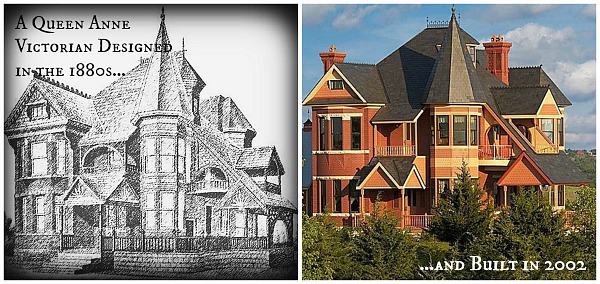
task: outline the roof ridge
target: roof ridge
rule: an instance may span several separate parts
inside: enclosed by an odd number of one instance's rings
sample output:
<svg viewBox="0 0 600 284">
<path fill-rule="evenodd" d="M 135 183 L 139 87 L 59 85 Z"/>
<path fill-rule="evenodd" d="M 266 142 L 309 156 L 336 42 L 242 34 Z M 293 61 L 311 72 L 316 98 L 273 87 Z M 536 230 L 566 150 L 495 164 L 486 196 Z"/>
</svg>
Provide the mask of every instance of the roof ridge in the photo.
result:
<svg viewBox="0 0 600 284">
<path fill-rule="evenodd" d="M 540 66 L 535 65 L 531 66 L 521 66 L 513 67 L 509 67 L 509 69 L 525 69 L 542 68 L 543 66 L 543 64 L 538 65 Z"/>
<path fill-rule="evenodd" d="M 535 86 L 536 85 L 528 86 L 493 86 L 489 88 L 491 89 L 520 89 L 533 88 L 537 88 L 544 89 L 549 88 L 549 84 L 545 84 L 547 85 L 543 85 Z"/>
<path fill-rule="evenodd" d="M 360 65 L 375 66 L 377 65 L 374 63 L 365 63 L 349 62 L 341 62 L 339 63 L 335 63 L 338 64 L 345 64 Z"/>
<path fill-rule="evenodd" d="M 91 96 L 86 93 L 66 84 L 60 82 L 51 78 L 45 76 L 34 70 L 34 71 L 31 72 L 34 74 L 34 78 L 38 79 L 52 85 L 74 94 L 82 97 L 86 99 L 91 99 Z"/>
</svg>

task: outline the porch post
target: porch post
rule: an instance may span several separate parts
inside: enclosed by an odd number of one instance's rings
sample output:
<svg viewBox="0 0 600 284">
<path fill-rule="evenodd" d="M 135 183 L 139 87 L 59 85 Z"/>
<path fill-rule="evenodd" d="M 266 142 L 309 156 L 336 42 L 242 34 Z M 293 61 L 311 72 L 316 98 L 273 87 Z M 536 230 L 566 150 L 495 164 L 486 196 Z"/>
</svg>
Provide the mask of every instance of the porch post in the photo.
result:
<svg viewBox="0 0 600 284">
<path fill-rule="evenodd" d="M 401 218 L 402 220 L 400 225 L 402 225 L 399 227 L 404 228 L 405 226 L 405 221 L 407 221 L 403 218 L 405 218 L 405 189 L 403 188 L 401 188 Z"/>
<path fill-rule="evenodd" d="M 359 205 L 359 211 L 361 215 L 361 218 L 365 219 L 364 218 L 364 189 L 362 188 L 360 189 L 361 195 Z"/>
<path fill-rule="evenodd" d="M 505 186 L 503 186 L 504 196 L 504 207 L 508 206 L 507 205 L 507 187 Z"/>
<path fill-rule="evenodd" d="M 59 251 L 62 251 L 63 249 L 63 242 L 64 224 L 64 217 L 63 219 L 64 214 L 63 209 L 64 211 L 64 205 L 60 205 L 59 210 L 59 215 L 61 216 L 57 216 L 60 218 L 60 222 L 59 245 Z"/>
<path fill-rule="evenodd" d="M 98 205 L 99 219 L 98 217 L 99 223 L 99 241 L 100 239 L 99 246 L 101 252 L 102 250 L 102 224 L 103 220 L 102 211 L 102 204 L 100 204 Z"/>
</svg>

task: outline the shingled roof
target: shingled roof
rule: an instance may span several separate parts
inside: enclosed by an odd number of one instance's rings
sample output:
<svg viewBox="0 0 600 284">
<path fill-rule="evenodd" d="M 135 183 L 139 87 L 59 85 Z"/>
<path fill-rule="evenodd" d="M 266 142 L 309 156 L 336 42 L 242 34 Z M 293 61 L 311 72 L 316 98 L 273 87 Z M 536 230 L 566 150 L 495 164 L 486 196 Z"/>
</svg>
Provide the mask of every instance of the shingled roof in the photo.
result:
<svg viewBox="0 0 600 284">
<path fill-rule="evenodd" d="M 571 159 L 567 156 L 565 152 L 561 151 L 557 154 L 537 154 L 532 151 L 528 151 L 528 154 L 535 163 L 550 180 L 553 184 L 576 184 L 589 183 L 590 181 Z"/>
<path fill-rule="evenodd" d="M 379 163 L 388 171 L 391 176 L 399 185 L 403 185 L 406 181 L 408 177 L 413 166 L 413 163 L 416 157 L 414 156 L 396 156 L 392 157 L 373 157 L 369 163 L 361 172 L 361 176 L 359 179 L 358 184 L 361 184 L 374 167 Z"/>
<path fill-rule="evenodd" d="M 458 24 L 453 11 L 449 25 L 438 55 L 430 81 L 426 104 L 467 103 L 481 103 L 485 102 L 485 95 L 470 56 L 466 47 L 466 39 L 463 39 L 458 29 Z"/>
<path fill-rule="evenodd" d="M 265 169 L 270 167 L 271 162 L 275 162 L 280 170 L 280 174 L 284 174 L 285 172 L 282 164 L 275 148 L 275 146 L 264 146 L 266 147 L 250 148 L 246 148 L 241 151 L 239 158 L 236 164 L 236 168 L 241 169 Z"/>
<path fill-rule="evenodd" d="M 239 108 L 231 98 L 218 95 L 209 98 L 200 102 L 199 107 L 199 114 L 209 122 L 211 126 L 220 131 L 244 132 L 249 131 L 255 135 L 256 131 Z"/>
<path fill-rule="evenodd" d="M 379 77 L 379 73 L 375 65 L 348 63 L 335 63 L 335 65 L 350 82 L 368 103 L 387 103 L 387 101 L 384 88 Z"/>
<path fill-rule="evenodd" d="M 509 68 L 509 83 L 511 87 L 533 87 L 548 86 L 552 92 L 557 105 L 562 106 L 568 106 L 572 105 L 572 104 L 552 80 L 546 73 L 541 66 L 523 67 Z"/>
<path fill-rule="evenodd" d="M 543 101 L 548 91 L 549 87 L 512 87 L 508 88 L 492 88 L 491 91 L 502 115 L 535 115 Z"/>
</svg>

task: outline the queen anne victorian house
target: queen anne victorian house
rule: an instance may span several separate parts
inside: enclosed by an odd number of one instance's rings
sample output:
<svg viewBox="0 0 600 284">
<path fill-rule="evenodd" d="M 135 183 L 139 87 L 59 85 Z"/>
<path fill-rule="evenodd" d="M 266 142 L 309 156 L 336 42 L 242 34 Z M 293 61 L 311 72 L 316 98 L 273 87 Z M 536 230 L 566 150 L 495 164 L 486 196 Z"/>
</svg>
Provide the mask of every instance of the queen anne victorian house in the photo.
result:
<svg viewBox="0 0 600 284">
<path fill-rule="evenodd" d="M 480 43 L 458 26 L 453 7 L 450 22 L 432 24 L 376 64 L 344 63 L 345 53 L 337 52 L 335 46 L 320 54 L 324 67 L 324 75 L 303 101 L 303 106 L 312 107 L 312 186 L 303 194 L 308 215 L 329 212 L 339 225 L 354 225 L 357 216 L 369 214 L 380 193 L 381 203 L 403 219 L 402 226 L 425 227 L 442 192 L 452 189 L 455 175 L 463 161 L 495 207 L 511 206 L 511 196 L 522 190 L 538 190 L 557 210 L 565 207 L 565 185 L 579 185 L 589 181 L 564 153 L 564 109 L 572 104 L 540 66 L 508 68 L 508 54 L 512 44 L 503 40 L 502 36 L 492 36 L 491 41 L 483 44 L 485 50 L 475 49 Z"/>
<path fill-rule="evenodd" d="M 17 233 L 16 248 L 57 250 L 66 248 L 97 249 L 102 235 L 133 236 L 137 235 L 154 236 L 268 238 L 269 244 L 292 242 L 294 205 L 281 195 L 281 177 L 285 172 L 275 147 L 251 147 L 256 132 L 231 98 L 219 96 L 202 99 L 200 93 L 206 84 L 188 62 L 183 50 L 154 53 L 96 95 L 89 96 L 71 87 L 36 74 L 27 87 L 5 123 L 5 132 L 16 156 L 15 224 Z M 170 45 L 163 14 L 155 44 Z"/>
</svg>

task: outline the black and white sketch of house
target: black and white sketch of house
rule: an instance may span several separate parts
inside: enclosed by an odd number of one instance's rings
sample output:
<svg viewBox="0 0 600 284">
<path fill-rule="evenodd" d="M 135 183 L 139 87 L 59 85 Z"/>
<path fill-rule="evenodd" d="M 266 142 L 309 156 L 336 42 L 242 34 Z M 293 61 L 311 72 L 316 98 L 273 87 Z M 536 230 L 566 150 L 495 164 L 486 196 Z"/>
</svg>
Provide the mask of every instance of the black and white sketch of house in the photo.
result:
<svg viewBox="0 0 600 284">
<path fill-rule="evenodd" d="M 282 260 L 268 254 L 279 248 L 292 247 L 295 206 L 281 195 L 281 176 L 286 174 L 275 146 L 254 147 L 252 140 L 258 134 L 231 98 L 222 96 L 204 97 L 199 95 L 206 84 L 186 59 L 184 48 L 180 51 L 155 52 L 93 97 L 50 78 L 35 74 L 5 123 L 5 133 L 16 157 L 15 182 L 16 252 L 51 252 L 48 264 L 43 265 L 47 272 L 61 272 L 59 267 L 51 264 L 73 252 L 86 259 L 63 272 L 82 272 L 107 269 L 127 269 L 176 273 L 198 271 L 203 262 L 197 260 L 210 252 L 224 252 L 213 256 L 224 264 L 240 255 L 258 255 L 251 264 L 259 267 L 266 256 L 266 266 Z M 152 266 L 152 262 L 162 262 L 161 257 L 144 257 L 148 252 L 163 253 L 162 259 L 180 257 L 181 263 L 190 263 L 180 267 L 176 264 Z M 170 44 L 163 11 L 156 44 Z M 140 267 L 129 267 L 138 259 Z"/>
</svg>

